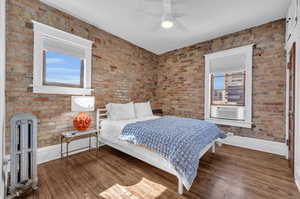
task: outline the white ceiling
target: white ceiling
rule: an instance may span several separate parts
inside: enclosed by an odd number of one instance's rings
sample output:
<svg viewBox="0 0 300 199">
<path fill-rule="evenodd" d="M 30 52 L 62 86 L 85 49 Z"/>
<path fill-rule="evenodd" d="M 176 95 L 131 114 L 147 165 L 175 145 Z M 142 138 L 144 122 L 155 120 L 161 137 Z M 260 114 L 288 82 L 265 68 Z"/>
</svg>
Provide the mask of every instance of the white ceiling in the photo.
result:
<svg viewBox="0 0 300 199">
<path fill-rule="evenodd" d="M 173 0 L 173 10 L 177 13 L 185 15 L 178 19 L 188 28 L 184 31 L 175 26 L 173 29 L 154 29 L 160 24 L 160 16 L 163 12 L 162 7 L 162 0 L 67 0 L 40 0 L 52 6 L 79 18 L 102 29 L 128 41 L 138 46 L 158 54 L 180 48 L 235 32 L 251 27 L 263 24 L 277 19 L 284 18 L 288 9 L 289 0 Z"/>
</svg>

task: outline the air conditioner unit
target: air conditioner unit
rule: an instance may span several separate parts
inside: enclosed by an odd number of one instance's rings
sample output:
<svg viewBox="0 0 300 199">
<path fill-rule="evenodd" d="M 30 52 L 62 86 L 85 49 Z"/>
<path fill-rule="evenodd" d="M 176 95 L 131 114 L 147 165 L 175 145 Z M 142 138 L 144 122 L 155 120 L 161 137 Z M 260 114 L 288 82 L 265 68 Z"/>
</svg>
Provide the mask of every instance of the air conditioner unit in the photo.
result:
<svg viewBox="0 0 300 199">
<path fill-rule="evenodd" d="M 236 106 L 211 106 L 211 117 L 214 118 L 221 119 L 238 120 L 242 121 L 245 120 L 245 109 L 244 107 Z"/>
</svg>

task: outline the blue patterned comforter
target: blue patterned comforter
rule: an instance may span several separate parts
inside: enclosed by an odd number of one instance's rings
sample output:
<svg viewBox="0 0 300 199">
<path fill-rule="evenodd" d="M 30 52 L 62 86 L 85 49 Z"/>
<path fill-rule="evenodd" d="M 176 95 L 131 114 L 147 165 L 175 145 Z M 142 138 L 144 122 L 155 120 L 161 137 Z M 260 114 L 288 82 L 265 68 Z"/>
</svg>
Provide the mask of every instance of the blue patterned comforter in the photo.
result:
<svg viewBox="0 0 300 199">
<path fill-rule="evenodd" d="M 187 190 L 189 190 L 195 177 L 196 177 L 199 163 L 199 155 L 202 149 L 203 149 L 211 142 L 218 138 L 225 138 L 226 136 L 214 123 L 206 121 L 193 119 L 182 118 L 171 116 L 166 116 L 157 119 L 142 121 L 126 125 L 123 129 L 120 138 L 122 140 L 128 141 L 132 143 L 145 146 L 160 154 L 169 161 L 170 161 L 179 174 Z"/>
</svg>

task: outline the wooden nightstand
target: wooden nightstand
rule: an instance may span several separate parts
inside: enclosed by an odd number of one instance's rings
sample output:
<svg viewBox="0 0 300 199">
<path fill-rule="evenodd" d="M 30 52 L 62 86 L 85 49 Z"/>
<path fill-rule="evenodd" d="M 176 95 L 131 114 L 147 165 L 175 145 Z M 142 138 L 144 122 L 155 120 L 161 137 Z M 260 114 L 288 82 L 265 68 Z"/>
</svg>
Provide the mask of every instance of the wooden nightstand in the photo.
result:
<svg viewBox="0 0 300 199">
<path fill-rule="evenodd" d="M 73 131 L 65 132 L 61 134 L 61 160 L 63 157 L 65 153 L 66 155 L 66 157 L 69 158 L 69 153 L 85 149 L 87 149 L 88 147 L 89 151 L 90 151 L 92 147 L 91 144 L 91 138 L 94 137 L 96 138 L 96 154 L 99 148 L 98 145 L 99 132 L 95 129 L 90 129 L 92 130 L 80 131 Z M 72 141 L 84 138 L 85 138 L 88 137 L 89 139 L 89 146 L 80 148 L 70 151 L 69 150 L 69 145 Z M 63 150 L 63 143 L 66 143 L 66 150 L 64 153 Z"/>
</svg>

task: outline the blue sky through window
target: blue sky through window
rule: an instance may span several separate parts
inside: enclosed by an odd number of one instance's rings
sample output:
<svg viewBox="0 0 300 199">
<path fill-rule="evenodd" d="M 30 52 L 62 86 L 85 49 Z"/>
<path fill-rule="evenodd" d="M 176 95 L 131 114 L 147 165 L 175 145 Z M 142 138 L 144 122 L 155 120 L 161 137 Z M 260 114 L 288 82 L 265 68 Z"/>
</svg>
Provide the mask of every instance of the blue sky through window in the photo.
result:
<svg viewBox="0 0 300 199">
<path fill-rule="evenodd" d="M 46 72 L 45 79 L 46 77 L 46 82 L 57 83 L 71 84 L 76 85 L 80 85 L 81 58 L 75 58 L 77 57 L 67 56 L 62 54 L 49 51 L 46 51 L 45 55 L 46 57 Z"/>
<path fill-rule="evenodd" d="M 214 89 L 225 89 L 225 81 L 224 74 L 222 73 L 215 73 L 214 76 L 218 76 L 214 78 Z M 224 76 L 222 77 L 217 77 L 219 76 Z"/>
</svg>

